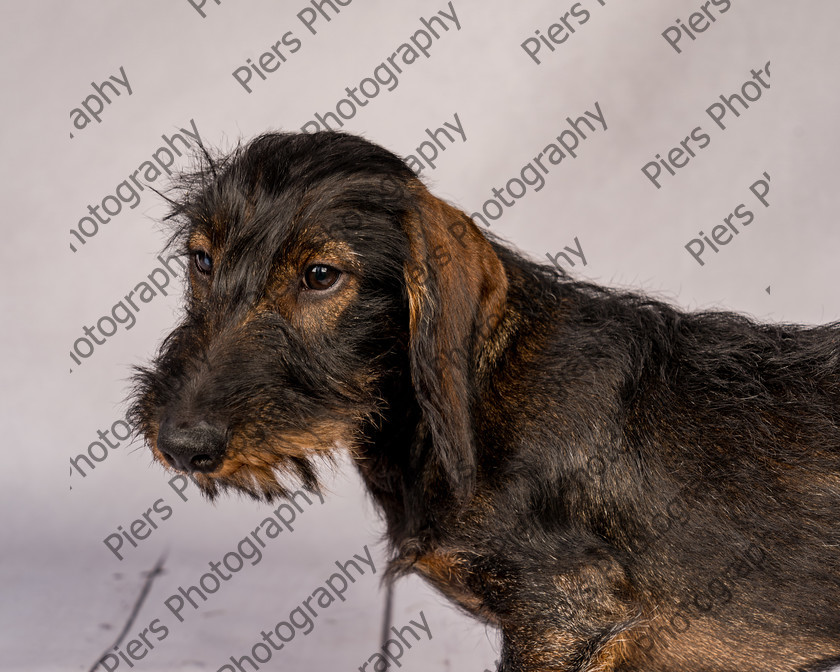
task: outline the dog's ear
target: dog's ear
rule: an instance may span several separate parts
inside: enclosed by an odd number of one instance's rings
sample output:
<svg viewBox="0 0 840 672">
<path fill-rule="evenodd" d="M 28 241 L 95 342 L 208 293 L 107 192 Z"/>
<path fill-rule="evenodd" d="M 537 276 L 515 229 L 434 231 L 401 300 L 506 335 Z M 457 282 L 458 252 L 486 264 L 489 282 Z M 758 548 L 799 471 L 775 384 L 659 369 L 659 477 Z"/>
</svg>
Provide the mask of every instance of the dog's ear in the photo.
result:
<svg viewBox="0 0 840 672">
<path fill-rule="evenodd" d="M 475 394 L 474 386 L 477 364 L 504 311 L 508 284 L 504 267 L 489 242 L 466 214 L 431 195 L 421 183 L 415 181 L 410 188 L 413 205 L 406 217 L 405 229 L 409 239 L 410 255 L 404 268 L 409 310 L 409 349 L 413 386 L 432 440 L 432 456 L 457 502 L 464 502 L 475 486 L 476 461 L 471 412 Z"/>
</svg>

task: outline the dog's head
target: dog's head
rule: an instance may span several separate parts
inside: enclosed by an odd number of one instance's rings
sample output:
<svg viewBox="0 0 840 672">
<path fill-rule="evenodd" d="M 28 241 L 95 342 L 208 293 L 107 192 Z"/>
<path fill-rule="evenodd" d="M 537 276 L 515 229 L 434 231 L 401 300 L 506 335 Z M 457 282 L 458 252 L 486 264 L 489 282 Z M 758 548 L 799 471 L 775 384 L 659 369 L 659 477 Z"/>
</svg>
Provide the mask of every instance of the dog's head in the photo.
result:
<svg viewBox="0 0 840 672">
<path fill-rule="evenodd" d="M 410 391 L 423 440 L 417 442 L 435 477 L 458 498 L 471 489 L 475 469 L 470 418 L 471 378 L 505 302 L 507 283 L 503 267 L 488 241 L 466 215 L 432 196 L 398 157 L 360 138 L 340 133 L 265 134 L 223 158 L 205 156 L 199 169 L 178 181 L 170 217 L 179 226 L 173 240 L 189 260 L 189 288 L 184 320 L 164 341 L 153 367 L 137 371 L 132 417 L 159 462 L 188 474 L 211 497 L 229 486 L 266 500 L 287 494 L 277 474 L 295 473 L 309 489 L 318 487 L 313 458 L 341 444 L 360 455 L 371 434 L 394 407 L 388 394 L 402 386 Z M 408 451 L 411 446 L 394 446 L 393 451 Z"/>
</svg>

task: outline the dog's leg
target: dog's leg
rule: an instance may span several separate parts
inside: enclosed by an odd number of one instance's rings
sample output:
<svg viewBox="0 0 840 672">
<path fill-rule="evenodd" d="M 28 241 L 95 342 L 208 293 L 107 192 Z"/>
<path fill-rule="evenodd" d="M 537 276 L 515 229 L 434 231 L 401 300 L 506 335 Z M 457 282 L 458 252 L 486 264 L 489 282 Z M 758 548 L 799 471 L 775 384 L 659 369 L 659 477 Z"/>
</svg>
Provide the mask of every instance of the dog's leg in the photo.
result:
<svg viewBox="0 0 840 672">
<path fill-rule="evenodd" d="M 576 636 L 566 631 L 546 629 L 538 630 L 528 627 L 524 633 L 519 629 L 503 630 L 503 644 L 502 657 L 498 672 L 611 672 L 626 668 L 621 666 L 626 660 L 625 642 L 620 630 L 616 632 L 611 630 L 588 639 Z"/>
<path fill-rule="evenodd" d="M 612 672 L 632 665 L 630 645 L 631 631 L 638 622 L 640 608 L 632 597 L 633 590 L 617 563 L 607 556 L 557 575 L 526 571 L 511 582 L 515 587 L 509 592 L 502 588 L 506 598 L 504 610 L 499 619 L 503 636 L 503 653 L 500 672 Z"/>
</svg>

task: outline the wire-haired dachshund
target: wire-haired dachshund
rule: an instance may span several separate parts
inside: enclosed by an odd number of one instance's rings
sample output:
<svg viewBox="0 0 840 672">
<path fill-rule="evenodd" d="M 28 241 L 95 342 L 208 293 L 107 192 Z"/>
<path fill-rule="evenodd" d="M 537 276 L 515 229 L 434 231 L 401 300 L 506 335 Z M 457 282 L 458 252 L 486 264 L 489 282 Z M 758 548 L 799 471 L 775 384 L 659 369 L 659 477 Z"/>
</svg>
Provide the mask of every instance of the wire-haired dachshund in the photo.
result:
<svg viewBox="0 0 840 672">
<path fill-rule="evenodd" d="M 266 134 L 222 157 L 205 152 L 196 171 L 181 177 L 170 197 L 176 242 L 191 259 L 185 319 L 163 343 L 153 367 L 137 371 L 133 417 L 158 461 L 189 476 L 209 498 L 231 488 L 264 500 L 285 496 L 291 482 L 318 489 L 317 459 L 347 449 L 385 519 L 392 555 L 390 576 L 416 571 L 450 599 L 503 634 L 500 671 L 779 672 L 827 670 L 840 663 L 840 323 L 811 327 L 761 323 L 727 312 L 684 312 L 652 298 L 573 280 L 555 268 L 534 263 L 476 226 L 466 214 L 432 195 L 399 157 L 348 133 L 311 134 Z"/>
</svg>

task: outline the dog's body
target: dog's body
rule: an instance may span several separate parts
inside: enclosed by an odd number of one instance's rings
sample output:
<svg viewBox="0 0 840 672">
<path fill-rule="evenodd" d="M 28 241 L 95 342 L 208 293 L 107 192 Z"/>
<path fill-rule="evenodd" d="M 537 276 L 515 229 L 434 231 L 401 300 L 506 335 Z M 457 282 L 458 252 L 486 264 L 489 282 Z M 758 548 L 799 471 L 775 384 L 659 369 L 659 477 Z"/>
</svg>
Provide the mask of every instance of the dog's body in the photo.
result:
<svg viewBox="0 0 840 672">
<path fill-rule="evenodd" d="M 193 259 L 188 315 L 163 346 L 155 369 L 140 373 L 134 416 L 159 460 L 188 472 L 210 497 L 227 486 L 267 499 L 285 494 L 273 470 L 287 468 L 317 488 L 311 457 L 339 444 L 348 446 L 369 489 L 384 514 L 394 554 L 391 575 L 415 570 L 473 615 L 501 628 L 503 670 L 706 672 L 818 670 L 840 663 L 840 325 L 807 328 L 761 325 L 728 313 L 682 313 L 663 303 L 574 281 L 531 262 L 481 233 L 465 214 L 432 197 L 398 158 L 368 142 L 341 133 L 267 135 L 186 180 L 173 212 L 185 223 L 180 235 Z"/>
</svg>

